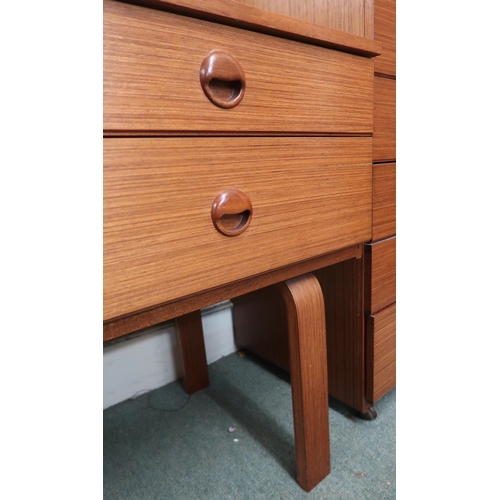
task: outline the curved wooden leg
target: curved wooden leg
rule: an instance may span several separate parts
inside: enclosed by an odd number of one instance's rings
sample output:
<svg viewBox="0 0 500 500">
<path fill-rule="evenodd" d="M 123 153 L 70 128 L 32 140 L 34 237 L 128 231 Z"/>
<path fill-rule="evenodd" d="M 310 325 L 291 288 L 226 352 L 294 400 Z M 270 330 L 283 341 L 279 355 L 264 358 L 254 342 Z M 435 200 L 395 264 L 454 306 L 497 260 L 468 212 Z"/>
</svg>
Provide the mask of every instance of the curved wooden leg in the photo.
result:
<svg viewBox="0 0 500 500">
<path fill-rule="evenodd" d="M 181 350 L 184 373 L 184 388 L 187 393 L 191 394 L 209 385 L 209 379 L 201 316 L 201 310 L 196 311 L 186 314 L 175 319 L 175 324 L 177 336 Z"/>
<path fill-rule="evenodd" d="M 325 316 L 323 296 L 319 283 L 312 273 L 277 284 L 285 300 L 287 313 L 290 359 L 290 365 L 297 471 L 297 482 L 305 491 L 309 491 L 330 473 L 330 454 L 326 338 Z"/>
</svg>

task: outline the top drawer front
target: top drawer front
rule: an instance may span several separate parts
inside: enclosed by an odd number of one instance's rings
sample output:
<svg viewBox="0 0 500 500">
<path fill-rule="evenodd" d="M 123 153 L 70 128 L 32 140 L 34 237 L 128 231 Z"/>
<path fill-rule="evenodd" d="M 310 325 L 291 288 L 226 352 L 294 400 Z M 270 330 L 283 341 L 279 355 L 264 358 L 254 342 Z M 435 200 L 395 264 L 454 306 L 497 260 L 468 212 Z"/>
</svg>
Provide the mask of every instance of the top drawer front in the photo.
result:
<svg viewBox="0 0 500 500">
<path fill-rule="evenodd" d="M 368 240 L 371 235 L 372 202 L 371 138 L 137 138 L 131 139 L 109 138 L 104 140 L 104 294 L 105 320 L 174 300 L 296 263 Z M 211 219 L 211 209 L 215 196 L 229 188 L 241 189 L 251 199 L 253 216 L 248 228 L 237 236 L 224 236 L 215 229 Z"/>
<path fill-rule="evenodd" d="M 107 0 L 104 4 L 104 129 L 108 131 L 131 131 L 140 132 L 163 131 L 282 132 L 333 133 L 371 133 L 373 128 L 373 61 L 362 57 L 301 43 L 150 9 Z M 206 55 L 214 49 L 226 51 L 240 63 L 246 78 L 246 89 L 243 99 L 234 109 L 219 109 L 207 99 L 200 85 L 199 68 Z"/>
</svg>

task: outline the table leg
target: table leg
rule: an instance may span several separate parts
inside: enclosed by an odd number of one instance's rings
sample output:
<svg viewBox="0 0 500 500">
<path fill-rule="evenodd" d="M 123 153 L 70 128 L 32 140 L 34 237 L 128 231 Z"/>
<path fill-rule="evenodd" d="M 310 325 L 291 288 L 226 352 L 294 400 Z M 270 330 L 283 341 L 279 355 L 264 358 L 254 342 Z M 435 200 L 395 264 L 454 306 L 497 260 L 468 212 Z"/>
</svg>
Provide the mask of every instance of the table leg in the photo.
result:
<svg viewBox="0 0 500 500">
<path fill-rule="evenodd" d="M 201 310 L 196 311 L 186 314 L 175 319 L 175 324 L 177 336 L 181 350 L 184 372 L 184 388 L 187 393 L 191 394 L 209 385 L 209 381 L 208 370 L 201 317 Z"/>
<path fill-rule="evenodd" d="M 297 468 L 297 482 L 305 491 L 309 491 L 330 473 L 330 451 L 328 405 L 327 359 L 325 315 L 323 295 L 319 283 L 313 274 L 306 274 L 277 284 L 285 300 L 287 315 L 290 358 L 290 366 Z"/>
</svg>

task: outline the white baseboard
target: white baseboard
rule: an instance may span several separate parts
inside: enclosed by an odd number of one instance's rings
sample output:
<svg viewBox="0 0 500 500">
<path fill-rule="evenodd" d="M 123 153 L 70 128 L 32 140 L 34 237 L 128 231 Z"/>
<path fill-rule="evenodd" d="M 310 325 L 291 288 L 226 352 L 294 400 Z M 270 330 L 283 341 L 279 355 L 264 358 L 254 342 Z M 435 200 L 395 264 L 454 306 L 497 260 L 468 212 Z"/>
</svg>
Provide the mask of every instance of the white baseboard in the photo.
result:
<svg viewBox="0 0 500 500">
<path fill-rule="evenodd" d="M 123 401 L 167 384 L 182 376 L 182 366 L 173 321 L 141 331 L 125 340 L 104 347 L 103 360 L 103 403 L 104 409 Z M 232 305 L 229 300 L 201 311 L 207 359 L 209 364 L 237 350 L 234 340 L 232 318 Z"/>
</svg>

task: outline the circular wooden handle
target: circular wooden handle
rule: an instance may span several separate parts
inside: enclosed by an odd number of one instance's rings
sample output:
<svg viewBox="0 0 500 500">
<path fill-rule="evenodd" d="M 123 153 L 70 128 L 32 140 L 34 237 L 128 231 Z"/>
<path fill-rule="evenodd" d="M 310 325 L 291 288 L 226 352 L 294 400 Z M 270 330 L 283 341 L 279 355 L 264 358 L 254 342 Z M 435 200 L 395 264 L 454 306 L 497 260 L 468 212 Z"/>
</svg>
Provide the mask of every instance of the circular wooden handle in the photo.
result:
<svg viewBox="0 0 500 500">
<path fill-rule="evenodd" d="M 200 68 L 200 80 L 203 91 L 210 101 L 216 105 L 223 108 L 232 108 L 239 104 L 244 95 L 246 82 L 243 70 L 238 62 L 230 55 L 220 50 L 212 50 L 204 59 Z"/>
<path fill-rule="evenodd" d="M 249 225 L 252 217 L 252 205 L 248 196 L 240 190 L 236 189 L 227 189 L 217 195 L 213 203 L 211 213 L 213 223 L 216 229 L 225 235 L 234 236 L 241 234 Z"/>
</svg>

